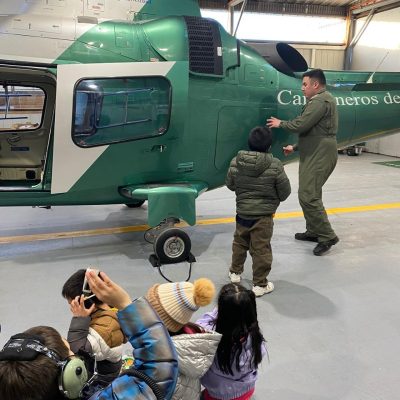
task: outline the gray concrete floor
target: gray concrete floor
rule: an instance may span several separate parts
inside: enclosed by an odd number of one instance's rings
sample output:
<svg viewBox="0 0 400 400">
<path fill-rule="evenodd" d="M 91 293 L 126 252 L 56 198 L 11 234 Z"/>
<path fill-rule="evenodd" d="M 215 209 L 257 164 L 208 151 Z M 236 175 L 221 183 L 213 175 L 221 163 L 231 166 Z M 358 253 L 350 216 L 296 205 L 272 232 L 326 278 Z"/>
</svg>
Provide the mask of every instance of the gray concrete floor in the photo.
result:
<svg viewBox="0 0 400 400">
<path fill-rule="evenodd" d="M 305 230 L 303 218 L 276 219 L 273 241 L 274 260 L 270 279 L 275 283 L 276 291 L 257 300 L 259 319 L 269 350 L 269 359 L 261 367 L 255 398 L 274 400 L 392 400 L 398 398 L 398 374 L 400 370 L 400 316 L 398 309 L 400 302 L 399 282 L 400 278 L 400 208 L 399 203 L 392 209 L 349 212 L 337 212 L 329 217 L 341 241 L 324 257 L 312 256 L 313 244 L 294 241 L 293 233 Z M 69 275 L 79 268 L 98 266 L 126 288 L 132 296 L 142 296 L 150 285 L 163 280 L 146 260 L 153 248 L 142 239 L 143 233 L 124 234 L 0 245 L 0 346 L 4 344 L 10 335 L 38 324 L 52 325 L 65 335 L 70 321 L 69 307 L 60 295 L 62 285 Z M 0 236 L 9 236 L 70 231 L 142 224 L 146 223 L 146 208 L 135 210 L 120 206 L 55 207 L 50 210 L 26 208 L 0 208 Z M 340 156 L 337 168 L 325 187 L 324 200 L 326 208 L 366 206 L 400 202 L 400 169 L 373 164 L 377 161 L 392 160 L 388 157 L 364 153 L 358 157 Z M 234 223 L 188 228 L 197 262 L 193 268 L 192 279 L 204 276 L 211 278 L 218 287 L 226 283 Z M 225 188 L 202 195 L 197 203 L 198 220 L 234 216 L 234 194 Z M 280 213 L 300 210 L 297 200 L 297 163 L 285 166 L 292 183 L 293 194 L 279 209 Z M 187 266 L 166 266 L 164 270 L 171 279 L 182 280 L 186 278 Z M 243 284 L 251 287 L 251 266 L 247 261 Z M 196 316 L 207 310 L 210 306 L 197 312 Z"/>
</svg>

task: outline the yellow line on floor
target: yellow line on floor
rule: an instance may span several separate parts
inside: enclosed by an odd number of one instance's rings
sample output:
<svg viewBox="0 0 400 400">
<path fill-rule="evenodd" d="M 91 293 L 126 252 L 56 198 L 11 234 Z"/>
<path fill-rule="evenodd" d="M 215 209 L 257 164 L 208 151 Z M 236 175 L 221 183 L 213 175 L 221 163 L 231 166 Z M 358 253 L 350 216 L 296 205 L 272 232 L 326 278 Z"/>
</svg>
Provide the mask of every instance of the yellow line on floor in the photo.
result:
<svg viewBox="0 0 400 400">
<path fill-rule="evenodd" d="M 47 233 L 41 234 L 24 235 L 16 236 L 0 237 L 0 244 L 4 244 L 28 242 L 46 240 L 51 240 L 104 235 L 119 234 L 133 232 L 143 232 L 150 228 L 148 225 L 136 225 L 134 226 L 118 227 L 76 231 Z M 336 208 L 326 209 L 329 215 L 338 214 L 361 212 L 376 211 L 381 210 L 396 209 L 400 208 L 400 202 L 392 203 Z M 197 221 L 197 225 L 206 225 L 227 224 L 232 223 L 236 220 L 233 216 L 228 218 L 217 218 Z M 300 211 L 296 211 L 292 212 L 284 212 L 275 214 L 275 219 L 286 219 L 302 217 L 303 213 Z M 184 222 L 176 225 L 178 227 L 188 226 Z"/>
<path fill-rule="evenodd" d="M 328 215 L 329 214 L 333 214 L 348 213 L 358 212 L 375 211 L 380 210 L 395 209 L 400 208 L 400 203 L 388 203 L 384 204 L 369 205 L 361 206 L 350 207 L 338 208 L 332 208 L 327 210 Z"/>
<path fill-rule="evenodd" d="M 149 225 L 139 225 L 135 226 L 117 227 L 111 228 L 107 228 L 87 230 L 64 232 L 59 232 L 40 234 L 24 235 L 18 236 L 0 237 L 0 244 L 11 243 L 15 243 L 35 241 L 46 240 L 62 239 L 80 237 L 95 236 L 116 234 L 134 232 L 140 232 L 149 229 Z"/>
</svg>

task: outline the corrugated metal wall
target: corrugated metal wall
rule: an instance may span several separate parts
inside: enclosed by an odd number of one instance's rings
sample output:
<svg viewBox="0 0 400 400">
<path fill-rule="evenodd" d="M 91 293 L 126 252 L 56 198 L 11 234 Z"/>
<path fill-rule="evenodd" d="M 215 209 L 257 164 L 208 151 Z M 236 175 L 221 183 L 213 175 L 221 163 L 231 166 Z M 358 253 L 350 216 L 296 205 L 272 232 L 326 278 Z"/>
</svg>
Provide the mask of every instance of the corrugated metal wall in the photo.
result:
<svg viewBox="0 0 400 400">
<path fill-rule="evenodd" d="M 246 6 L 246 12 L 271 13 L 275 14 L 296 15 L 331 16 L 335 16 L 346 17 L 347 13 L 347 10 L 345 6 L 335 5 L 313 4 L 309 2 L 299 1 L 294 2 L 282 1 L 270 2 L 272 1 L 262 1 L 254 0 L 248 2 Z M 229 1 L 213 0 L 199 0 L 199 4 L 201 8 L 214 9 L 220 10 L 225 8 L 225 4 Z"/>
<path fill-rule="evenodd" d="M 354 49 L 352 67 L 353 70 L 384 71 L 400 71 L 400 7 L 386 12 L 379 13 L 375 15 Z M 367 142 L 367 150 L 374 153 L 400 157 L 400 133 L 390 136 L 373 140 Z M 360 29 L 366 18 L 358 20 L 357 29 Z"/>
<path fill-rule="evenodd" d="M 300 52 L 307 62 L 308 66 L 312 68 L 330 69 L 337 70 L 342 70 L 344 63 L 344 46 L 324 45 L 295 44 L 294 44 L 290 44 Z M 262 43 L 256 43 L 249 41 L 248 44 L 252 46 L 263 55 L 265 55 L 265 45 Z"/>
<path fill-rule="evenodd" d="M 306 60 L 310 68 L 320 68 L 326 70 L 326 69 L 341 70 L 343 69 L 344 59 L 344 46 L 326 46 L 310 45 L 306 45 L 292 44 L 303 56 Z"/>
</svg>

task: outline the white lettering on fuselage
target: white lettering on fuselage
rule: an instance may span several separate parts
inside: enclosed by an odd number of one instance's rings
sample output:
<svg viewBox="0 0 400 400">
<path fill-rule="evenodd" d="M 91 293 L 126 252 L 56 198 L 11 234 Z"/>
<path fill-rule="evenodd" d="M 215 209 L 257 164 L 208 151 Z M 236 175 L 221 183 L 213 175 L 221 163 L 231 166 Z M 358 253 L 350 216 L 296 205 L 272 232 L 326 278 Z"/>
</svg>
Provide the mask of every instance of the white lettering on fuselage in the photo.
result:
<svg viewBox="0 0 400 400">
<path fill-rule="evenodd" d="M 381 102 L 388 104 L 400 104 L 400 95 L 394 95 L 390 92 L 386 92 L 384 96 L 380 99 L 378 95 L 364 96 L 335 96 L 337 106 L 360 106 L 377 105 Z M 296 106 L 300 105 L 304 106 L 306 103 L 306 99 L 305 95 L 293 94 L 291 89 L 285 89 L 278 92 L 277 96 L 277 100 L 279 104 L 284 105 L 292 105 Z"/>
</svg>

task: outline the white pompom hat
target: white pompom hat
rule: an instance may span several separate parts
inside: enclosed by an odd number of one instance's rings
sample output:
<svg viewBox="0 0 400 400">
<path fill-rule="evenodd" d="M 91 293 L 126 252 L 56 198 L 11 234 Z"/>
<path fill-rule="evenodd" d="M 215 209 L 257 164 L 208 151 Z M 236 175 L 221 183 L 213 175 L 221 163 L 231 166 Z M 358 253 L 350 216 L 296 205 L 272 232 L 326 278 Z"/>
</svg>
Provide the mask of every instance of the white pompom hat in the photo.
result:
<svg viewBox="0 0 400 400">
<path fill-rule="evenodd" d="M 202 306 L 210 304 L 215 294 L 215 286 L 208 278 L 200 278 L 193 283 L 187 282 L 178 282 L 162 284 L 156 284 L 149 289 L 146 298 L 158 314 L 160 318 L 170 332 L 177 332 L 190 321 L 192 314 Z"/>
</svg>

